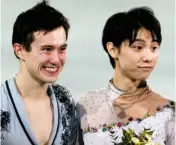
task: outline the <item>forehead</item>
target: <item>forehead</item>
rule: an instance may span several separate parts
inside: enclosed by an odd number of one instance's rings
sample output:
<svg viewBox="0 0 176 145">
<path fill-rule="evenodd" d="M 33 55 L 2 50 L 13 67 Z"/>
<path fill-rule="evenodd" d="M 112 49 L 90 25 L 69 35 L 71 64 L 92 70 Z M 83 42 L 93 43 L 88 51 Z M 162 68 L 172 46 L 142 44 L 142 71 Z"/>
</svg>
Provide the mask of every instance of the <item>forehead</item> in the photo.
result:
<svg viewBox="0 0 176 145">
<path fill-rule="evenodd" d="M 145 40 L 152 41 L 153 39 L 151 32 L 144 28 L 141 28 L 138 32 L 136 38 L 136 39 L 140 39 Z"/>
<path fill-rule="evenodd" d="M 34 32 L 34 38 L 33 45 L 39 45 L 37 46 L 45 45 L 49 45 L 58 46 L 58 47 L 66 43 L 66 35 L 65 31 L 63 27 L 59 27 L 53 30 L 48 32 L 42 31 L 40 31 Z"/>
</svg>

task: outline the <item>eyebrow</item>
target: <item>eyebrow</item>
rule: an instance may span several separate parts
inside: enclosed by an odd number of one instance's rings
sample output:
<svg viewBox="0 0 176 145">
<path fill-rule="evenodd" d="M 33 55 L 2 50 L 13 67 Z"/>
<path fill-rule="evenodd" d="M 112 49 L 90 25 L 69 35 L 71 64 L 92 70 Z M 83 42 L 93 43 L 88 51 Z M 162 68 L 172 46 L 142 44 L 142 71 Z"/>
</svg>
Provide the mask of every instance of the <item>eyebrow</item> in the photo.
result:
<svg viewBox="0 0 176 145">
<path fill-rule="evenodd" d="M 54 48 L 54 45 L 43 45 L 40 47 L 44 48 L 45 47 Z M 69 44 L 64 44 L 60 46 L 59 47 L 59 48 L 63 47 L 67 47 L 68 45 Z"/>
<path fill-rule="evenodd" d="M 145 40 L 141 39 L 135 39 L 133 43 L 136 42 L 147 42 Z M 159 42 L 155 39 L 154 39 L 150 42 L 157 42 L 157 43 Z"/>
<path fill-rule="evenodd" d="M 67 47 L 68 45 L 69 44 L 64 44 L 59 47 Z"/>
</svg>

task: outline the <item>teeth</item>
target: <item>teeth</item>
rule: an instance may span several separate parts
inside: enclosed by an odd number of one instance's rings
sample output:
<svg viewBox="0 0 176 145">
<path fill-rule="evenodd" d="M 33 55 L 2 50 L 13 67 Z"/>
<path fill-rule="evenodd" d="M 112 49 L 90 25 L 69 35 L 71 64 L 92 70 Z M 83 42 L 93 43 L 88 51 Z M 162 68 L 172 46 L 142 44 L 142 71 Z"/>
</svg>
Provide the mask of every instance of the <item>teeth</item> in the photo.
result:
<svg viewBox="0 0 176 145">
<path fill-rule="evenodd" d="M 56 72 L 57 70 L 57 68 L 44 68 L 49 72 Z"/>
</svg>

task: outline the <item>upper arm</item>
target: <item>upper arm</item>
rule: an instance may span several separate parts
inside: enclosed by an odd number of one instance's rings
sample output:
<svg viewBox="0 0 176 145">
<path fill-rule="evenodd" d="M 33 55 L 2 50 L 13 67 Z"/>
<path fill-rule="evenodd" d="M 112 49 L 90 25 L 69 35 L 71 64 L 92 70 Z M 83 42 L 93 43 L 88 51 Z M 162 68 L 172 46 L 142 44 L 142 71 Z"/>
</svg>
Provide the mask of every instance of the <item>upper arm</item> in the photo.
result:
<svg viewBox="0 0 176 145">
<path fill-rule="evenodd" d="M 86 128 L 88 127 L 87 116 L 88 115 L 87 112 L 88 109 L 87 108 L 89 105 L 87 98 L 87 96 L 82 96 L 78 102 L 77 103 L 77 114 L 79 119 L 80 125 L 80 127 L 81 129 Z"/>
<path fill-rule="evenodd" d="M 165 130 L 166 128 L 166 142 L 165 140 L 166 145 L 175 145 L 175 135 L 176 133 L 175 128 L 176 122 L 175 121 L 175 117 L 172 118 L 172 119 L 167 122 L 165 128 L 166 126 Z"/>
</svg>

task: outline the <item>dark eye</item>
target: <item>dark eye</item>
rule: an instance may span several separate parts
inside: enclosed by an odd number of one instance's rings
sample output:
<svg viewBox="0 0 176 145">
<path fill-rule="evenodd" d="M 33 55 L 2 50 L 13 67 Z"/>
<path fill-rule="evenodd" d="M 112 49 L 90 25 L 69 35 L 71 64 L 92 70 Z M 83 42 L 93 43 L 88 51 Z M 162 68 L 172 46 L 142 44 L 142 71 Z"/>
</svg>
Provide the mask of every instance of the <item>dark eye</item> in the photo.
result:
<svg viewBox="0 0 176 145">
<path fill-rule="evenodd" d="M 60 49 L 61 51 L 65 51 L 66 49 L 66 47 L 61 47 Z"/>
<path fill-rule="evenodd" d="M 52 49 L 48 47 L 43 49 L 45 51 L 51 51 Z"/>
<path fill-rule="evenodd" d="M 142 50 L 144 48 L 141 46 L 134 46 L 133 48 L 138 51 Z"/>
<path fill-rule="evenodd" d="M 152 47 L 152 50 L 155 51 L 159 48 L 157 47 Z"/>
</svg>

